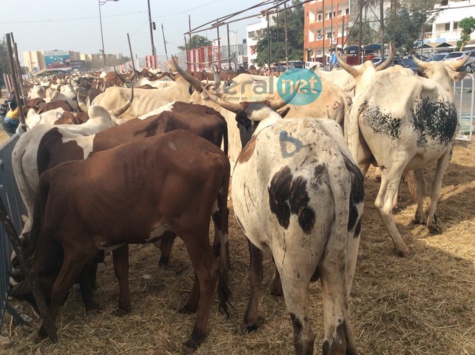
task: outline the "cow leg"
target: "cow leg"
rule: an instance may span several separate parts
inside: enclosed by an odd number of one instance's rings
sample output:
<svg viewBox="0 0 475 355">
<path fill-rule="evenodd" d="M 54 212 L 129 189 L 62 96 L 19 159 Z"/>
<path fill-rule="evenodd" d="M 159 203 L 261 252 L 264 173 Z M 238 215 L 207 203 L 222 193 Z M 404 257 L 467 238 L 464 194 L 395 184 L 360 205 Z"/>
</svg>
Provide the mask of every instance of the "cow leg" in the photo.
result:
<svg viewBox="0 0 475 355">
<path fill-rule="evenodd" d="M 97 264 L 96 260 L 90 260 L 81 271 L 79 278 L 79 282 L 81 295 L 86 311 L 86 315 L 91 316 L 100 313 L 100 306 L 95 302 L 93 298 L 95 281 L 96 277 L 97 269 Z"/>
<path fill-rule="evenodd" d="M 283 296 L 282 283 L 276 266 L 274 261 L 275 271 L 274 269 L 274 274 L 272 282 L 271 291 L 271 295 L 278 296 Z"/>
<path fill-rule="evenodd" d="M 219 268 L 219 264 L 214 255 L 211 247 L 209 243 L 208 232 L 208 228 L 202 233 L 187 234 L 179 233 L 184 241 L 195 271 L 199 284 L 199 302 L 196 320 L 190 337 L 185 345 L 187 350 L 196 349 L 205 338 L 207 334 L 207 324 L 211 308 L 214 298 L 213 296 L 218 276 Z"/>
<path fill-rule="evenodd" d="M 88 253 L 84 251 L 79 252 L 73 248 L 69 249 L 64 245 L 64 260 L 60 271 L 53 285 L 51 292 L 51 300 L 49 308 L 50 315 L 53 322 L 54 323 L 60 308 L 67 296 L 70 290 L 86 263 L 94 257 L 95 252 Z M 34 341 L 38 341 L 45 338 L 47 334 L 44 324 L 42 324 Z"/>
<path fill-rule="evenodd" d="M 440 194 L 442 183 L 443 177 L 447 167 L 448 167 L 451 155 L 451 149 L 443 155 L 438 161 L 436 171 L 433 182 L 432 186 L 431 195 L 431 199 L 428 217 L 427 220 L 427 225 L 429 229 L 432 233 L 441 233 L 441 228 L 437 225 L 436 216 L 436 208 L 437 204 Z"/>
<path fill-rule="evenodd" d="M 351 329 L 351 325 L 349 317 L 349 295 L 351 287 L 351 278 L 349 281 L 349 272 L 356 260 L 356 253 L 352 252 L 353 255 L 343 255 L 339 252 L 333 252 L 327 248 L 327 251 L 321 266 L 320 271 L 322 290 L 322 300 L 324 311 L 324 339 L 322 351 L 323 354 L 357 354 L 354 340 Z M 345 265 L 348 261 L 350 265 Z M 347 268 L 347 272 L 343 271 Z"/>
<path fill-rule="evenodd" d="M 396 227 L 392 213 L 394 197 L 398 190 L 401 177 L 401 173 L 406 163 L 399 160 L 399 164 L 396 164 L 390 168 L 385 169 L 382 173 L 381 185 L 376 199 L 375 204 L 379 211 L 382 219 L 393 241 L 396 250 L 396 254 L 400 256 L 407 256 L 409 253 L 409 249 L 404 242 Z"/>
<path fill-rule="evenodd" d="M 129 287 L 129 255 L 128 257 L 129 248 L 128 244 L 125 244 L 120 247 L 113 250 L 113 256 L 114 272 L 119 284 L 119 307 L 117 311 L 116 310 L 116 315 L 121 316 L 125 314 L 130 313 L 131 309 L 131 305 Z"/>
<path fill-rule="evenodd" d="M 160 241 L 159 248 L 161 252 L 161 255 L 158 263 L 160 267 L 167 267 L 169 263 L 169 259 L 170 257 L 173 244 L 176 237 L 176 234 L 172 232 L 165 232 Z"/>
<path fill-rule="evenodd" d="M 307 314 L 308 294 L 308 287 L 315 268 L 308 265 L 299 265 L 299 261 L 294 259 L 291 261 L 287 254 L 285 262 L 285 266 L 281 265 L 278 268 L 280 272 L 283 288 L 284 297 L 289 314 L 293 325 L 294 343 L 295 353 L 299 355 L 309 354 L 313 354 L 314 342 L 315 337 Z M 298 268 L 298 278 L 295 269 Z M 295 267 L 289 267 L 293 265 Z M 302 268 L 297 267 L 302 266 Z"/>
<path fill-rule="evenodd" d="M 424 222 L 423 200 L 424 194 L 424 184 L 423 169 L 416 169 L 418 170 L 414 170 L 415 188 L 417 197 L 417 207 L 414 220 L 413 222 L 416 224 L 423 224 Z"/>
<path fill-rule="evenodd" d="M 194 313 L 198 310 L 200 295 L 199 279 L 195 271 L 194 276 L 194 280 L 192 290 L 191 290 L 189 298 L 187 302 L 179 311 L 179 313 L 189 314 Z"/>
<path fill-rule="evenodd" d="M 250 295 L 248 305 L 244 319 L 244 321 L 240 327 L 240 332 L 249 331 L 254 331 L 261 325 L 262 321 L 258 315 L 258 294 L 261 283 L 262 285 L 263 273 L 263 252 L 248 240 L 248 243 L 250 255 L 249 282 L 250 282 Z"/>
</svg>

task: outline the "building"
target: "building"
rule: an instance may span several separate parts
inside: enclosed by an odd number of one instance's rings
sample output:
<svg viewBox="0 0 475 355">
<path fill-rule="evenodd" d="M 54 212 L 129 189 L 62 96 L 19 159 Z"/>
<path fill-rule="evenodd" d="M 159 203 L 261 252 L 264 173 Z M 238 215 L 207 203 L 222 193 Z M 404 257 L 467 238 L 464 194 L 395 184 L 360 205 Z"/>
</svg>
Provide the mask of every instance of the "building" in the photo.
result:
<svg viewBox="0 0 475 355">
<path fill-rule="evenodd" d="M 349 30 L 349 21 L 350 7 L 349 0 L 313 0 L 305 4 L 304 11 L 304 62 L 321 62 L 330 56 L 332 48 L 338 47 L 342 48 L 346 41 Z"/>
<path fill-rule="evenodd" d="M 475 0 L 470 0 L 466 1 L 451 1 L 446 5 L 434 5 L 434 14 L 435 14 L 432 25 L 432 32 L 425 33 L 425 38 L 429 40 L 432 43 L 447 43 L 451 45 L 451 47 L 455 47 L 458 40 L 460 40 L 461 30 L 458 26 L 459 21 L 470 16 L 475 17 Z M 475 47 L 475 41 L 474 43 L 470 43 L 465 47 Z M 475 34 L 475 33 L 471 33 L 471 40 L 475 40 Z"/>
<path fill-rule="evenodd" d="M 248 65 L 257 65 L 257 54 L 255 48 L 260 38 L 267 32 L 268 24 L 266 16 L 257 16 L 260 20 L 259 22 L 251 24 L 246 26 L 247 37 L 246 41 L 247 47 Z M 271 15 L 269 18 L 269 26 L 275 25 L 275 20 Z"/>
<path fill-rule="evenodd" d="M 28 72 L 36 72 L 42 70 L 46 68 L 44 59 L 42 51 L 29 51 L 27 52 L 23 52 L 23 66 L 27 67 L 28 68 Z"/>
</svg>

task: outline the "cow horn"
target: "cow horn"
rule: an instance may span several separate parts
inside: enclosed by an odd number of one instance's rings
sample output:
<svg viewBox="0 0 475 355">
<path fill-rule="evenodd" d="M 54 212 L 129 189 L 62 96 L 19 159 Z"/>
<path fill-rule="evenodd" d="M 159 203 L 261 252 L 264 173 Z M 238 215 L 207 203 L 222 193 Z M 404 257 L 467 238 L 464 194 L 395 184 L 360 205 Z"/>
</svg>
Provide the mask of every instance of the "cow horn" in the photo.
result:
<svg viewBox="0 0 475 355">
<path fill-rule="evenodd" d="M 420 69 L 424 69 L 425 70 L 429 68 L 430 67 L 430 63 L 429 62 L 425 62 L 421 60 L 414 56 L 412 56 L 412 58 L 414 62 Z"/>
<path fill-rule="evenodd" d="M 224 100 L 217 96 L 213 94 L 212 94 L 205 89 L 205 87 L 202 87 L 201 90 L 202 91 L 207 94 L 208 97 L 213 101 L 222 107 L 232 112 L 236 113 L 244 111 L 244 107 L 240 104 L 229 101 Z"/>
<path fill-rule="evenodd" d="M 290 103 L 297 94 L 299 90 L 300 83 L 297 83 L 295 87 L 295 88 L 294 92 L 290 94 L 285 97 L 282 97 L 279 95 L 278 99 L 271 101 L 270 106 L 274 111 L 276 111 L 288 104 Z"/>
<path fill-rule="evenodd" d="M 456 61 L 445 63 L 444 64 L 451 69 L 455 71 L 456 71 L 465 65 L 470 58 L 472 52 L 469 52 L 467 56 L 464 59 Z"/>
<path fill-rule="evenodd" d="M 118 117 L 127 110 L 130 106 L 133 100 L 134 96 L 134 89 L 132 85 L 131 90 L 131 95 L 129 99 L 126 104 L 125 104 L 121 107 L 111 112 L 113 116 Z"/>
<path fill-rule="evenodd" d="M 375 68 L 377 72 L 386 68 L 390 65 L 393 60 L 394 56 L 394 46 L 393 48 L 391 41 L 389 44 L 389 52 L 388 56 L 385 60 L 385 61 L 381 63 L 377 66 Z"/>
<path fill-rule="evenodd" d="M 213 65 L 213 74 L 215 82 L 215 87 L 217 90 L 220 86 L 220 79 L 219 75 L 217 71 L 216 65 Z"/>
<path fill-rule="evenodd" d="M 116 74 L 122 82 L 122 83 L 127 84 L 129 83 L 129 80 L 124 77 L 117 71 L 116 67 L 114 67 L 114 70 Z"/>
<path fill-rule="evenodd" d="M 174 63 L 175 67 L 179 74 L 193 86 L 193 88 L 199 92 L 202 92 L 203 90 L 202 86 L 200 81 L 192 76 L 188 73 L 183 70 L 183 69 L 179 67 L 178 63 L 175 61 L 175 57 L 172 56 L 172 59 Z"/>
<path fill-rule="evenodd" d="M 359 70 L 358 70 L 342 60 L 337 50 L 335 53 L 336 58 L 340 66 L 346 71 L 354 77 L 355 77 L 359 74 Z"/>
<path fill-rule="evenodd" d="M 78 107 L 82 112 L 87 112 L 88 108 L 87 107 L 81 99 L 80 100 L 79 94 L 79 90 L 77 90 L 77 94 L 76 95 Z"/>
</svg>

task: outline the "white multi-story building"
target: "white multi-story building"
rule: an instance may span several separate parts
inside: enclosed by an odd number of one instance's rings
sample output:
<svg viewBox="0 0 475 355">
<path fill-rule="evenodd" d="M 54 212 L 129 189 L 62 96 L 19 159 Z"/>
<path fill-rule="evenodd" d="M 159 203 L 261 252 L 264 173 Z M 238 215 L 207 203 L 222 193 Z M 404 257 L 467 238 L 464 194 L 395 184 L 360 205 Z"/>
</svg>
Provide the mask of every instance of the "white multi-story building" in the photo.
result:
<svg viewBox="0 0 475 355">
<path fill-rule="evenodd" d="M 260 21 L 256 23 L 251 24 L 246 26 L 247 38 L 247 47 L 248 65 L 256 65 L 257 55 L 255 48 L 260 38 L 266 33 L 268 25 L 266 16 L 259 16 Z M 275 22 L 273 16 L 269 16 L 269 26 L 275 25 Z"/>
<path fill-rule="evenodd" d="M 475 17 L 475 0 L 468 0 L 464 1 L 449 1 L 447 5 L 434 5 L 434 19 L 432 25 L 432 32 L 424 34 L 427 40 L 428 38 L 430 42 L 446 42 L 448 43 L 460 40 L 461 33 L 461 29 L 458 25 L 459 21 L 470 16 Z M 471 33 L 471 39 L 475 39 L 475 33 Z"/>
</svg>

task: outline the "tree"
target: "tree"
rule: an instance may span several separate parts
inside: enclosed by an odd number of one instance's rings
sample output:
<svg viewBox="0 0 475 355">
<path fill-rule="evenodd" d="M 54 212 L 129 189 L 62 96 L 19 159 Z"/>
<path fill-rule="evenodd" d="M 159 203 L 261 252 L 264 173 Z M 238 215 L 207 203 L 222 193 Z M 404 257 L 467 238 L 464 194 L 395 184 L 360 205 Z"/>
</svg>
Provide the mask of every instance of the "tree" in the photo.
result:
<svg viewBox="0 0 475 355">
<path fill-rule="evenodd" d="M 273 16 L 276 25 L 269 27 L 269 32 L 265 30 L 255 47 L 257 55 L 257 64 L 261 66 L 269 62 L 269 44 L 271 49 L 271 62 L 277 62 L 285 60 L 285 24 L 284 11 L 280 11 L 277 16 Z M 292 4 L 297 6 L 287 10 L 287 25 L 288 47 L 288 60 L 302 60 L 303 56 L 303 47 L 304 9 L 299 0 L 293 0 Z"/>
<path fill-rule="evenodd" d="M 462 29 L 461 32 L 461 37 L 459 41 L 457 42 L 457 46 L 458 50 L 463 50 L 465 45 L 469 42 L 471 33 L 475 30 L 475 18 L 471 16 L 463 19 L 459 21 L 458 26 Z"/>
<path fill-rule="evenodd" d="M 369 22 L 363 21 L 362 26 L 362 44 L 368 44 L 375 43 L 379 41 L 380 37 L 376 31 L 372 28 Z M 348 44 L 353 44 L 358 45 L 359 41 L 359 24 L 357 21 L 350 30 L 348 37 Z"/>
<path fill-rule="evenodd" d="M 396 16 L 388 11 L 386 14 L 386 41 L 395 41 L 395 46 L 397 50 L 403 53 L 408 52 L 412 52 L 415 46 L 415 42 L 421 38 L 423 26 L 428 15 L 423 11 L 419 9 L 411 9 L 404 5 L 398 9 Z"/>
<path fill-rule="evenodd" d="M 203 36 L 197 35 L 193 35 L 190 40 L 187 44 L 186 49 L 185 46 L 180 46 L 177 48 L 183 51 L 189 49 L 197 48 L 206 46 L 210 46 L 213 44 L 210 40 Z"/>
</svg>

